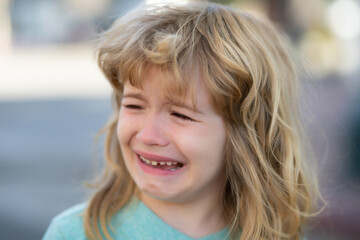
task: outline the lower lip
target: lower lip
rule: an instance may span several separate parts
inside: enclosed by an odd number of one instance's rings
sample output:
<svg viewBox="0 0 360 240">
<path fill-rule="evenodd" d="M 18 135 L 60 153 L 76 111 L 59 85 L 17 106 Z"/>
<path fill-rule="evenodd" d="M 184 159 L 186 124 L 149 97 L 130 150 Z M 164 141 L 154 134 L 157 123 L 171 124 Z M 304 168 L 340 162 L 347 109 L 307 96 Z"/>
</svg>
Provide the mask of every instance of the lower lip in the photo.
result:
<svg viewBox="0 0 360 240">
<path fill-rule="evenodd" d="M 184 171 L 185 165 L 182 167 L 176 170 L 172 171 L 165 169 L 157 168 L 150 166 L 146 164 L 140 159 L 139 155 L 136 154 L 137 158 L 139 162 L 139 164 L 141 168 L 144 172 L 149 174 L 163 176 L 167 176 L 179 174 Z"/>
</svg>

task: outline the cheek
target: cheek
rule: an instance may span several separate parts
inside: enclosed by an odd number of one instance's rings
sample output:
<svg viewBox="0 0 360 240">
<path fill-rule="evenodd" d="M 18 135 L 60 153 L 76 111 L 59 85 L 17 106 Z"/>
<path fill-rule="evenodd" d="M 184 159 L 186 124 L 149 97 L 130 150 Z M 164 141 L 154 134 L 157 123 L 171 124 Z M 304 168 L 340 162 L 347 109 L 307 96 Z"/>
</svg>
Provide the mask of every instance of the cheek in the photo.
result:
<svg viewBox="0 0 360 240">
<path fill-rule="evenodd" d="M 117 125 L 117 136 L 121 147 L 125 146 L 124 145 L 129 143 L 131 139 L 135 132 L 135 123 L 134 119 L 132 119 L 124 113 L 120 111 L 120 112 Z"/>
<path fill-rule="evenodd" d="M 130 117 L 125 114 L 120 112 L 117 125 L 117 137 L 121 151 L 122 156 L 127 169 L 130 173 L 130 175 L 133 170 L 132 161 L 133 152 L 132 154 L 131 143 L 133 137 L 136 133 L 136 127 L 135 123 L 131 117 Z"/>
<path fill-rule="evenodd" d="M 197 165 L 204 167 L 214 166 L 214 168 L 218 168 L 222 166 L 223 162 L 223 155 L 225 144 L 226 135 L 221 125 L 208 126 L 180 131 L 176 133 L 177 138 L 177 143 L 178 147 L 186 157 L 191 161 L 196 161 Z"/>
</svg>

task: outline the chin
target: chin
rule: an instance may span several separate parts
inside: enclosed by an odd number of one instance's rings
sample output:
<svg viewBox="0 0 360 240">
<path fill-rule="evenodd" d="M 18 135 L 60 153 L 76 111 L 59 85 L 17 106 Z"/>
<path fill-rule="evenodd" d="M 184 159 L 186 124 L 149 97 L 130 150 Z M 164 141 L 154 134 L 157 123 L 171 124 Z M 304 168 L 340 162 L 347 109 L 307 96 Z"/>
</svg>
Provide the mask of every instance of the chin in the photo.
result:
<svg viewBox="0 0 360 240">
<path fill-rule="evenodd" d="M 179 202 L 180 199 L 182 194 L 175 192 L 170 191 L 167 189 L 161 188 L 152 184 L 145 184 L 145 185 L 141 187 L 139 185 L 138 187 L 141 193 L 145 194 L 148 197 L 162 201 L 171 202 Z"/>
</svg>

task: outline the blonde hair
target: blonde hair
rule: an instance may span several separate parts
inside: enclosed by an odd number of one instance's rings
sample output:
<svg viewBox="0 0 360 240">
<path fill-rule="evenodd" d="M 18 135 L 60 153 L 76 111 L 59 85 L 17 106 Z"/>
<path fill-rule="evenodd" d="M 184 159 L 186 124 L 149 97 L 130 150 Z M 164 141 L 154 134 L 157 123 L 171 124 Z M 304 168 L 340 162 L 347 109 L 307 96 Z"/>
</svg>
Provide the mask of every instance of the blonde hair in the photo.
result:
<svg viewBox="0 0 360 240">
<path fill-rule="evenodd" d="M 200 73 L 210 94 L 213 105 L 225 122 L 227 129 L 227 139 L 225 159 L 226 183 L 223 194 L 222 202 L 231 236 L 242 240 L 265 239 L 301 239 L 303 222 L 313 213 L 313 199 L 318 193 L 316 181 L 306 174 L 304 163 L 307 157 L 304 153 L 297 103 L 297 74 L 286 43 L 272 26 L 243 12 L 217 4 L 193 4 L 185 6 L 172 6 L 143 8 L 124 16 L 116 21 L 111 28 L 102 35 L 97 50 L 98 64 L 113 87 L 114 115 L 106 128 L 107 135 L 105 145 L 106 165 L 101 186 L 91 199 L 84 216 L 84 228 L 89 239 L 110 238 L 110 218 L 136 194 L 136 186 L 125 166 L 116 134 L 116 128 L 124 83 L 128 81 L 135 86 L 141 86 L 142 75 L 150 65 L 155 65 L 172 74 L 173 78 L 169 78 L 170 83 L 180 94 L 186 91 L 191 84 L 191 77 L 196 71 Z"/>
</svg>

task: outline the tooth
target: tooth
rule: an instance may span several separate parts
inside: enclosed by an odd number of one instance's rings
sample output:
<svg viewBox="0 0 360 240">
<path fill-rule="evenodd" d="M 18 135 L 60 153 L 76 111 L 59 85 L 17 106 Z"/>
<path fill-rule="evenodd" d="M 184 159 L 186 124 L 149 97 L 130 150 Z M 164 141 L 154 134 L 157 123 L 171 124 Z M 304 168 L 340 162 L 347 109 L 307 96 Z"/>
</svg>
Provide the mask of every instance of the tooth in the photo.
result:
<svg viewBox="0 0 360 240">
<path fill-rule="evenodd" d="M 166 162 L 167 165 L 170 166 L 173 164 L 170 162 Z"/>
<path fill-rule="evenodd" d="M 154 167 L 155 166 L 158 164 L 156 161 L 152 161 L 151 163 Z"/>
<path fill-rule="evenodd" d="M 145 159 L 145 161 L 147 164 L 151 164 L 151 162 L 149 160 Z"/>
<path fill-rule="evenodd" d="M 172 165 L 176 165 L 177 163 L 178 162 L 173 162 Z"/>
</svg>

